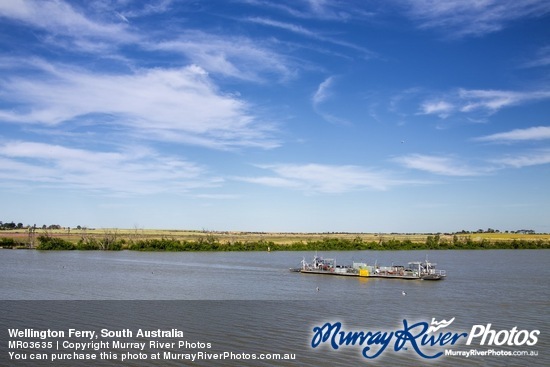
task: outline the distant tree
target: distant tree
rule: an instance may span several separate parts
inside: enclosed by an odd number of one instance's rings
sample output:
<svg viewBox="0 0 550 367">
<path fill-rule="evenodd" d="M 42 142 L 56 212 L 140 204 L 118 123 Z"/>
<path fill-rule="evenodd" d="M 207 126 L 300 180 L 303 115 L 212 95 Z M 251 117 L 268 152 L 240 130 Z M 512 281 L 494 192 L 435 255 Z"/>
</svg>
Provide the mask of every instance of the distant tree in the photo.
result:
<svg viewBox="0 0 550 367">
<path fill-rule="evenodd" d="M 437 248 L 439 247 L 440 243 L 440 236 L 441 235 L 437 234 L 434 236 L 428 236 L 426 240 L 426 244 L 430 249 Z"/>
</svg>

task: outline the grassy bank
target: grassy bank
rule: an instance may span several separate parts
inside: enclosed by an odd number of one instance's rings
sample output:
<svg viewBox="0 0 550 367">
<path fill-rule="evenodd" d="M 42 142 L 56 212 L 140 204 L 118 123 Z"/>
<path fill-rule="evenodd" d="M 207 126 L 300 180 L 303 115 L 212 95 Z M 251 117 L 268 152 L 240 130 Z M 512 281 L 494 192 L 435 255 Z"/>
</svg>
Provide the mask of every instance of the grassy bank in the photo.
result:
<svg viewBox="0 0 550 367">
<path fill-rule="evenodd" d="M 193 231 L 163 231 L 123 230 L 113 229 L 96 231 L 78 231 L 62 230 L 37 233 L 11 232 L 12 236 L 6 236 L 5 230 L 0 235 L 0 247 L 9 248 L 33 248 L 41 250 L 108 250 L 113 251 L 122 250 L 145 251 L 284 251 L 351 250 L 434 250 L 459 249 L 550 249 L 550 235 L 534 234 L 477 233 L 471 234 L 389 234 L 313 233 L 287 233 L 219 232 Z"/>
</svg>

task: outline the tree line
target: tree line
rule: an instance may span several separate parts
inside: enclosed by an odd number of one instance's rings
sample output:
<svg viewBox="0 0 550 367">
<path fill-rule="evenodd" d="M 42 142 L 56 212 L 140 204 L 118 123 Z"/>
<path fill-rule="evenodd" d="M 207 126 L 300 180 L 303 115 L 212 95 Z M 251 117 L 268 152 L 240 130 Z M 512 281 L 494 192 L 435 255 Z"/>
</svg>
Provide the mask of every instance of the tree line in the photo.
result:
<svg viewBox="0 0 550 367">
<path fill-rule="evenodd" d="M 40 227 L 39 227 L 35 224 L 32 226 L 28 225 L 24 225 L 24 224 L 20 222 L 16 224 L 14 221 L 8 222 L 6 222 L 0 221 L 0 230 L 7 230 L 26 229 L 28 230 L 40 228 L 42 229 L 57 230 L 64 228 L 62 226 L 57 224 L 45 225 L 45 224 Z"/>
<path fill-rule="evenodd" d="M 470 236 L 453 236 L 452 240 L 445 240 L 438 235 L 428 236 L 425 242 L 414 242 L 410 240 L 384 239 L 377 241 L 366 241 L 359 237 L 352 239 L 328 237 L 319 240 L 299 241 L 287 244 L 280 244 L 265 240 L 251 241 L 237 241 L 221 242 L 212 234 L 193 241 L 170 238 L 135 240 L 119 239 L 114 232 L 101 238 L 82 237 L 77 244 L 59 237 L 54 237 L 47 234 L 38 236 L 37 250 L 98 250 L 117 251 L 121 250 L 144 251 L 288 251 L 371 250 L 421 250 L 470 249 L 550 249 L 550 240 L 536 239 L 532 240 L 516 239 L 509 241 L 483 239 L 474 241 Z M 1 238 L 0 247 L 27 247 L 11 238 Z"/>
</svg>

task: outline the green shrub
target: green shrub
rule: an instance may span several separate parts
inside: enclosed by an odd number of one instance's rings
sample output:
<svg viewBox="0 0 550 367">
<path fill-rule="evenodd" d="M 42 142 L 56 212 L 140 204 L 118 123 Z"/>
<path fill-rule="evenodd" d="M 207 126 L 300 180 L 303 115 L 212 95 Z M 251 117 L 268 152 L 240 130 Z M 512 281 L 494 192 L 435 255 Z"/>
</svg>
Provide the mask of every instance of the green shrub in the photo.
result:
<svg viewBox="0 0 550 367">
<path fill-rule="evenodd" d="M 0 247 L 7 248 L 12 248 L 17 247 L 22 245 L 21 243 L 12 238 L 1 238 L 0 241 Z"/>
<path fill-rule="evenodd" d="M 43 250 L 75 250 L 76 246 L 72 243 L 61 238 L 48 236 L 46 235 L 42 235 L 38 237 L 39 244 L 36 249 Z"/>
</svg>

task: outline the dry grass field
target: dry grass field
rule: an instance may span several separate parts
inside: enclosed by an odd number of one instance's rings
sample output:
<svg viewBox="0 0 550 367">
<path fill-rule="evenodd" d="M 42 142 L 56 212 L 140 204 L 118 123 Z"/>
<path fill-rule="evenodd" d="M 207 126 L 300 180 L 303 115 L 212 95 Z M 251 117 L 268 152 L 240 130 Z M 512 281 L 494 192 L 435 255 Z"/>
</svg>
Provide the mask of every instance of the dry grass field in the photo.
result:
<svg viewBox="0 0 550 367">
<path fill-rule="evenodd" d="M 404 241 L 409 240 L 414 243 L 421 243 L 426 242 L 427 237 L 437 235 L 421 233 L 416 234 L 406 233 L 338 233 L 333 232 L 317 233 L 288 233 L 266 232 L 248 232 L 230 231 L 226 232 L 191 230 L 166 230 L 106 228 L 100 229 L 72 229 L 65 229 L 53 230 L 35 229 L 34 238 L 43 235 L 58 237 L 75 243 L 84 238 L 95 238 L 99 239 L 108 237 L 120 240 L 133 241 L 151 239 L 160 239 L 164 238 L 177 240 L 196 241 L 202 238 L 212 237 L 221 243 L 266 241 L 278 244 L 287 244 L 320 240 L 330 238 L 354 239 L 359 237 L 365 242 L 378 242 L 392 240 Z M 550 240 L 550 234 L 495 233 L 467 233 L 443 234 L 439 234 L 441 241 L 452 241 L 454 236 L 463 239 L 469 238 L 474 241 L 488 240 L 493 241 L 511 241 L 515 239 L 532 240 Z M 27 229 L 19 229 L 15 230 L 0 230 L 0 238 L 12 238 L 25 243 L 31 239 L 31 235 Z"/>
</svg>

